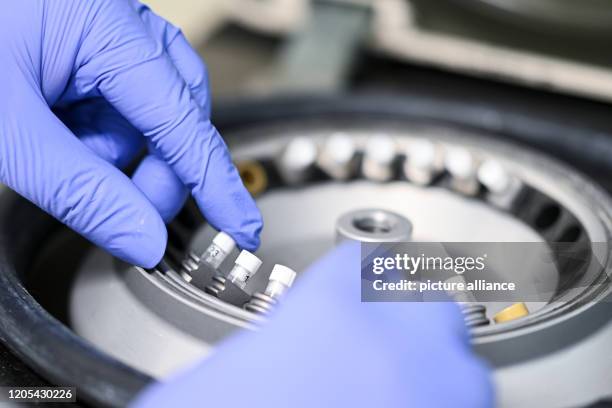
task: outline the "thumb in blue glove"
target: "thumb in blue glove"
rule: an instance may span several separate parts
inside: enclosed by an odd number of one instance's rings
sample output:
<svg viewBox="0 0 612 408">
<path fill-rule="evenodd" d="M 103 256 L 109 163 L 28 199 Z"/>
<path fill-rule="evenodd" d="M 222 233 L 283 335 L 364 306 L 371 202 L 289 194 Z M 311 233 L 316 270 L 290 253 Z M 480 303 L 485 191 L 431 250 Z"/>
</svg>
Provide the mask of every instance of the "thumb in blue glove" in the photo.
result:
<svg viewBox="0 0 612 408">
<path fill-rule="evenodd" d="M 360 298 L 360 254 L 358 244 L 345 244 L 312 267 L 297 284 L 271 319 L 259 332 L 243 332 L 222 344 L 210 358 L 167 382 L 153 385 L 136 400 L 133 406 L 139 408 L 174 406 L 189 407 L 211 406 L 284 408 L 339 407 L 438 407 L 475 408 L 492 406 L 492 390 L 488 368 L 471 352 L 466 328 L 457 305 L 451 302 L 431 303 L 361 303 Z"/>
<path fill-rule="evenodd" d="M 256 206 L 242 184 L 223 141 L 211 122 L 207 75 L 204 65 L 178 30 L 134 0 L 103 1 L 26 0 L 4 4 L 0 19 L 0 88 L 4 92 L 0 102 L 0 181 L 111 253 L 129 262 L 146 267 L 153 267 L 163 255 L 167 235 L 164 224 L 174 216 L 190 192 L 209 222 L 216 228 L 230 234 L 242 248 L 253 250 L 258 246 L 262 221 Z M 146 146 L 149 152 L 130 180 L 119 169 L 132 161 Z"/>
</svg>

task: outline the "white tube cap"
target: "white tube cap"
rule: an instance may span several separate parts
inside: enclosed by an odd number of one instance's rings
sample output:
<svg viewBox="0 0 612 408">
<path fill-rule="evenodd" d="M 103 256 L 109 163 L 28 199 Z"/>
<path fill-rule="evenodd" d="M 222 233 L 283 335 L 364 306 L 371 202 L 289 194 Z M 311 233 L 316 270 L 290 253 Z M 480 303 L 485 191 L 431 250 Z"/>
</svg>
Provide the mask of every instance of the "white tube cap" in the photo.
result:
<svg viewBox="0 0 612 408">
<path fill-rule="evenodd" d="M 317 153 L 317 145 L 311 140 L 304 137 L 297 137 L 288 144 L 283 154 L 282 161 L 283 166 L 289 169 L 303 169 L 315 164 Z"/>
<path fill-rule="evenodd" d="M 291 287 L 297 275 L 295 271 L 288 267 L 280 264 L 275 264 L 269 277 L 269 281 L 275 281 L 280 283 L 287 287 Z"/>
<path fill-rule="evenodd" d="M 366 144 L 365 151 L 366 159 L 371 160 L 377 163 L 385 165 L 392 163 L 396 155 L 395 144 L 392 138 L 385 135 L 378 135 L 370 138 Z"/>
<path fill-rule="evenodd" d="M 235 248 L 236 244 L 232 237 L 226 233 L 221 231 L 213 238 L 212 243 L 219 247 L 223 251 L 226 253 L 229 253 Z"/>
<path fill-rule="evenodd" d="M 494 193 L 501 193 L 507 189 L 510 185 L 510 177 L 503 167 L 498 162 L 491 160 L 486 160 L 480 167 L 478 171 L 478 178 L 481 183 Z"/>
<path fill-rule="evenodd" d="M 475 175 L 475 165 L 474 160 L 470 152 L 464 148 L 456 147 L 455 148 L 451 148 L 446 151 L 445 162 L 446 168 L 452 176 L 462 178 L 469 178 Z"/>
<path fill-rule="evenodd" d="M 242 250 L 235 262 L 235 264 L 241 266 L 252 274 L 253 274 L 259 269 L 263 262 L 256 256 L 250 252 L 246 250 Z"/>
<path fill-rule="evenodd" d="M 437 157 L 436 146 L 431 142 L 424 139 L 417 139 L 410 144 L 407 153 L 409 164 L 422 168 L 431 168 L 435 166 Z"/>
<path fill-rule="evenodd" d="M 331 159 L 335 164 L 344 164 L 350 162 L 353 158 L 356 152 L 356 146 L 350 137 L 342 133 L 334 133 L 329 139 L 325 145 L 324 150 L 325 155 Z"/>
</svg>

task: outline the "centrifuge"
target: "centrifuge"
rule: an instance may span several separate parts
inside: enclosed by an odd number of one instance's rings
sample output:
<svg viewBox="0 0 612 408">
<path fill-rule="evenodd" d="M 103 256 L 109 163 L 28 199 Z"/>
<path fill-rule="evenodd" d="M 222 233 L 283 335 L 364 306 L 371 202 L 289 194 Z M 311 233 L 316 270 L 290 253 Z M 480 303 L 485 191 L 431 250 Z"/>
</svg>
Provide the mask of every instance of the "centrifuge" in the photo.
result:
<svg viewBox="0 0 612 408">
<path fill-rule="evenodd" d="M 296 286 L 308 265 L 334 247 L 341 238 L 366 241 L 503 242 L 567 243 L 588 255 L 580 265 L 555 260 L 547 270 L 515 270 L 511 279 L 531 279 L 535 274 L 551 295 L 545 300 L 525 303 L 510 319 L 494 319 L 497 314 L 515 306 L 509 302 L 489 302 L 464 311 L 475 351 L 492 365 L 500 406 L 583 406 L 612 395 L 612 333 L 610 296 L 612 201 L 602 188 L 579 171 L 531 147 L 515 143 L 499 126 L 506 117 L 503 112 L 493 112 L 433 99 L 404 99 L 371 96 L 338 100 L 323 98 L 269 103 L 268 107 L 240 105 L 220 127 L 243 179 L 262 212 L 265 226 L 256 256 L 263 262 L 244 287 L 245 297 L 222 297 L 196 274 L 201 257 L 216 233 L 190 201 L 168 228 L 168 247 L 162 264 L 150 271 L 121 262 L 64 228 L 5 189 L 0 202 L 2 245 L 1 335 L 4 342 L 31 367 L 51 382 L 76 384 L 83 400 L 96 405 L 123 405 L 153 378 L 163 378 L 191 361 L 208 355 L 221 341 L 239 330 L 258 330 L 265 325 L 269 310 L 282 307 L 282 300 L 269 302 L 263 295 L 275 264 L 283 265 L 297 272 Z M 522 137 L 543 137 L 544 121 L 538 126 L 519 126 Z M 227 274 L 239 252 L 233 248 L 219 268 Z M 522 124 L 536 122 L 526 115 Z"/>
</svg>

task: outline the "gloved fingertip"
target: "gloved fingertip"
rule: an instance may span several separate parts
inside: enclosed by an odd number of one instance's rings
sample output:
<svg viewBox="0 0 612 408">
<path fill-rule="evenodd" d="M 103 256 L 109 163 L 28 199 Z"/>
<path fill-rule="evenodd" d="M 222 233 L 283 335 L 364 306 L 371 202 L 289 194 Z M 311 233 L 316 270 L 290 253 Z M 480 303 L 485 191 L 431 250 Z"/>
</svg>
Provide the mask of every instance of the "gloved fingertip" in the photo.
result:
<svg viewBox="0 0 612 408">
<path fill-rule="evenodd" d="M 163 257 L 165 253 L 167 238 L 165 234 L 163 239 L 150 240 L 144 245 L 138 251 L 137 255 L 132 263 L 141 267 L 149 269 L 154 267 L 159 264 Z"/>
<path fill-rule="evenodd" d="M 115 256 L 131 264 L 147 268 L 153 268 L 160 262 L 166 250 L 167 238 L 167 231 L 165 225 L 159 216 L 156 213 L 155 216 L 146 217 L 136 221 L 136 225 L 132 232 L 113 237 L 108 242 L 101 244 Z"/>
<path fill-rule="evenodd" d="M 261 213 L 252 197 L 245 188 L 234 166 L 227 158 L 223 159 L 218 157 L 213 162 L 221 164 L 215 167 L 216 172 L 225 165 L 225 170 L 216 173 L 203 184 L 204 189 L 195 189 L 192 194 L 207 221 L 216 229 L 232 236 L 238 247 L 254 252 L 260 245 L 260 235 L 263 228 L 263 219 Z M 224 157 L 228 152 L 221 149 L 217 149 L 211 154 L 211 158 L 220 153 Z"/>
<path fill-rule="evenodd" d="M 245 221 L 236 229 L 232 229 L 226 232 L 235 240 L 238 247 L 253 252 L 259 248 L 260 244 L 260 235 L 263 228 L 263 221 L 259 212 L 257 212 L 249 217 L 246 217 Z"/>
</svg>

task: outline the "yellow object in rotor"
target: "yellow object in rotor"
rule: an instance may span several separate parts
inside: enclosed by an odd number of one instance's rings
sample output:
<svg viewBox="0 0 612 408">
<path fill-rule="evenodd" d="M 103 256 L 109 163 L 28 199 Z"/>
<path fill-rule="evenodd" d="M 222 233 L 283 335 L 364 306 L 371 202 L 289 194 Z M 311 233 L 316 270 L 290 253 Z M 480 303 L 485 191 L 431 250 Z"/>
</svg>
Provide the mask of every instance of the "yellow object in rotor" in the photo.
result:
<svg viewBox="0 0 612 408">
<path fill-rule="evenodd" d="M 238 170 L 241 178 L 246 188 L 252 196 L 257 196 L 266 190 L 268 186 L 268 177 L 265 168 L 258 162 L 248 160 L 250 161 L 243 161 L 236 164 Z"/>
<path fill-rule="evenodd" d="M 516 303 L 506 308 L 495 314 L 493 318 L 496 323 L 501 323 L 511 321 L 528 315 L 529 311 L 524 303 L 520 302 L 521 303 Z"/>
</svg>

